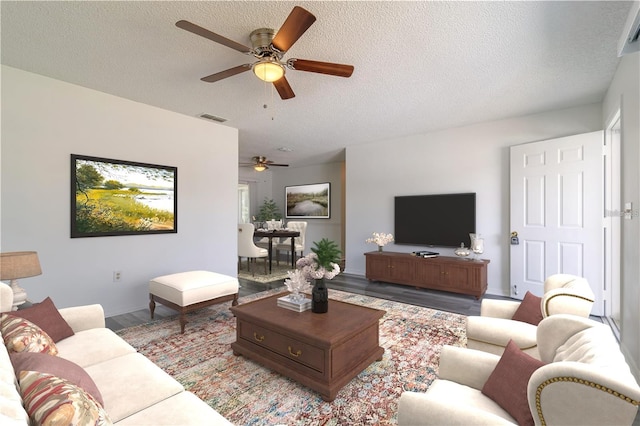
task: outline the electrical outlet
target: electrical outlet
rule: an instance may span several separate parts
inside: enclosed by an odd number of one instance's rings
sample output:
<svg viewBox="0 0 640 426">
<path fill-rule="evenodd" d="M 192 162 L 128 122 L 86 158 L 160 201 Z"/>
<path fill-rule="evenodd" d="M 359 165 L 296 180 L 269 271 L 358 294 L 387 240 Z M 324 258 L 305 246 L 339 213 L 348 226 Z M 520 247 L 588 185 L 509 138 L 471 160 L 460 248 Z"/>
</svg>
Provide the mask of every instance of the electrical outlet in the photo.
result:
<svg viewBox="0 0 640 426">
<path fill-rule="evenodd" d="M 113 282 L 120 282 L 122 277 L 122 272 L 120 271 L 114 271 L 113 274 Z"/>
</svg>

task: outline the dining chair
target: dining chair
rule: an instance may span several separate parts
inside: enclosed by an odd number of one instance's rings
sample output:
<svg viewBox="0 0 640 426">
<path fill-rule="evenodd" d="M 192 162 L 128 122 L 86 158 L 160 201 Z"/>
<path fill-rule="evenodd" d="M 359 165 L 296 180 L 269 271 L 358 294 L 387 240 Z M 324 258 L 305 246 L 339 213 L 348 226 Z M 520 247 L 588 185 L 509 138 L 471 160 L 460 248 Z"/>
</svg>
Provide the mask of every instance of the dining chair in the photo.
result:
<svg viewBox="0 0 640 426">
<path fill-rule="evenodd" d="M 307 227 L 307 221 L 291 221 L 287 223 L 287 229 L 291 231 L 296 231 L 300 232 L 300 235 L 294 239 L 295 250 L 292 256 L 296 253 L 300 253 L 300 257 L 304 257 L 305 243 L 305 235 Z M 276 253 L 276 261 L 279 265 L 279 256 L 281 250 L 287 253 L 291 253 L 291 238 L 285 238 L 278 243 L 275 247 Z"/>
<path fill-rule="evenodd" d="M 282 229 L 283 224 L 283 220 L 273 220 L 264 222 L 267 230 L 277 230 Z M 254 243 L 259 247 L 266 249 L 268 249 L 269 245 L 269 238 L 264 237 Z M 280 238 L 274 238 L 272 244 L 275 250 L 275 245 L 280 242 Z"/>
<path fill-rule="evenodd" d="M 253 237 L 255 229 L 254 225 L 250 223 L 246 223 L 242 224 L 238 224 L 238 269 L 241 270 L 241 266 L 242 258 L 247 257 L 247 269 L 252 272 L 252 275 L 255 275 L 255 264 L 258 258 L 264 258 L 264 273 L 267 274 L 267 266 L 268 250 L 257 246 L 254 243 Z"/>
</svg>

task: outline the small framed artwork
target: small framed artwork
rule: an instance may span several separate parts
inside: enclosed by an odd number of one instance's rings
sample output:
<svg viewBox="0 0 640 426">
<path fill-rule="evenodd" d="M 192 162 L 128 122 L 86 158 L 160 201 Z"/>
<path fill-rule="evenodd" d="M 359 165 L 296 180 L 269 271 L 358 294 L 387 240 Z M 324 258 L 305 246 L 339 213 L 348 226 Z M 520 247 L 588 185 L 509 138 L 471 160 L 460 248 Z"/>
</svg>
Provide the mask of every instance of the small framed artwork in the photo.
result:
<svg viewBox="0 0 640 426">
<path fill-rule="evenodd" d="M 174 167 L 71 154 L 71 238 L 109 236 L 177 233 L 177 168 Z"/>
<path fill-rule="evenodd" d="M 318 184 L 310 184 L 285 187 L 286 213 L 286 218 L 321 218 L 325 219 L 330 218 L 330 183 L 320 183 Z"/>
</svg>

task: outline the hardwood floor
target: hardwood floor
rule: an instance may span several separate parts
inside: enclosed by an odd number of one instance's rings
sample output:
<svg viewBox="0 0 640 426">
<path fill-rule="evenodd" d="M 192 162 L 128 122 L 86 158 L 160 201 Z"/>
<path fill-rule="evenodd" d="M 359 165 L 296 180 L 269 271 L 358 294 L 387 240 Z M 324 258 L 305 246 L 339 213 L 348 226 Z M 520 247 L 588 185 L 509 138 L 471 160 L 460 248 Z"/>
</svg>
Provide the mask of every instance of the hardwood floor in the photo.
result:
<svg viewBox="0 0 640 426">
<path fill-rule="evenodd" d="M 417 289 L 408 286 L 379 282 L 370 282 L 363 277 L 345 274 L 343 273 L 326 282 L 329 288 L 410 304 L 467 315 L 480 315 L 480 300 L 476 300 L 473 296 L 461 295 L 433 290 Z M 106 318 L 106 324 L 109 329 L 116 330 L 145 323 L 151 321 L 148 308 L 137 311 Z M 284 280 L 276 281 L 269 283 L 260 283 L 240 279 L 240 297 L 283 286 Z M 177 316 L 176 312 L 159 304 L 155 308 L 154 320 Z M 503 298 L 486 294 L 486 298 Z"/>
</svg>

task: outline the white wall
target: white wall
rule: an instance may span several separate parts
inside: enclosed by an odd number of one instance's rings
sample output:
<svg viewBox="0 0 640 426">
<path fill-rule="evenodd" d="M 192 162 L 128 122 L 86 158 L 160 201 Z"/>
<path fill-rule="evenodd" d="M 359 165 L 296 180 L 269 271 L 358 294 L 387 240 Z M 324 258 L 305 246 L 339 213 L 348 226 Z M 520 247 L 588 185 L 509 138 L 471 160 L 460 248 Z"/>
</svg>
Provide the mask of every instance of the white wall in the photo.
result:
<svg viewBox="0 0 640 426">
<path fill-rule="evenodd" d="M 318 241 L 325 237 L 336 242 L 339 246 L 343 247 L 342 229 L 343 225 L 343 186 L 342 175 L 343 163 L 327 163 L 329 164 L 314 165 L 297 168 L 283 168 L 273 172 L 273 198 L 278 206 L 285 206 L 285 186 L 330 182 L 331 186 L 330 201 L 330 219 L 304 219 L 308 222 L 305 240 L 305 254 L 309 253 L 314 241 Z M 302 219 L 285 219 L 285 221 Z"/>
<path fill-rule="evenodd" d="M 365 275 L 365 261 L 363 253 L 375 249 L 374 245 L 364 243 L 372 232 L 394 232 L 394 196 L 399 195 L 464 192 L 476 192 L 477 231 L 485 238 L 485 251 L 482 257 L 490 260 L 488 272 L 488 293 L 509 296 L 509 146 L 598 130 L 602 129 L 601 110 L 599 103 L 580 107 L 497 121 L 349 147 L 346 152 L 346 273 Z M 391 244 L 384 249 L 392 251 L 410 252 L 424 247 Z M 443 255 L 453 255 L 453 248 L 435 248 Z"/>
<path fill-rule="evenodd" d="M 622 220 L 621 275 L 621 292 L 622 296 L 621 311 L 621 346 L 634 370 L 636 376 L 640 381 L 640 229 L 640 219 L 637 214 L 640 206 L 640 52 L 622 57 L 611 85 L 603 102 L 603 122 L 606 126 L 616 111 L 621 110 L 621 150 L 622 154 L 621 169 L 621 203 L 632 202 L 635 214 L 631 220 Z"/>
<path fill-rule="evenodd" d="M 108 316 L 148 307 L 148 281 L 155 276 L 194 269 L 206 269 L 236 276 L 236 233 L 238 166 L 238 133 L 236 129 L 160 109 L 8 67 L 2 66 L 1 190 L 1 221 L 0 250 L 5 251 L 37 250 L 42 267 L 43 275 L 20 280 L 32 301 L 39 301 L 49 295 L 59 307 L 90 303 L 102 303 Z M 70 157 L 72 153 L 178 167 L 178 234 L 86 238 L 70 239 Z M 111 282 L 114 269 L 122 271 L 122 282 Z"/>
</svg>

